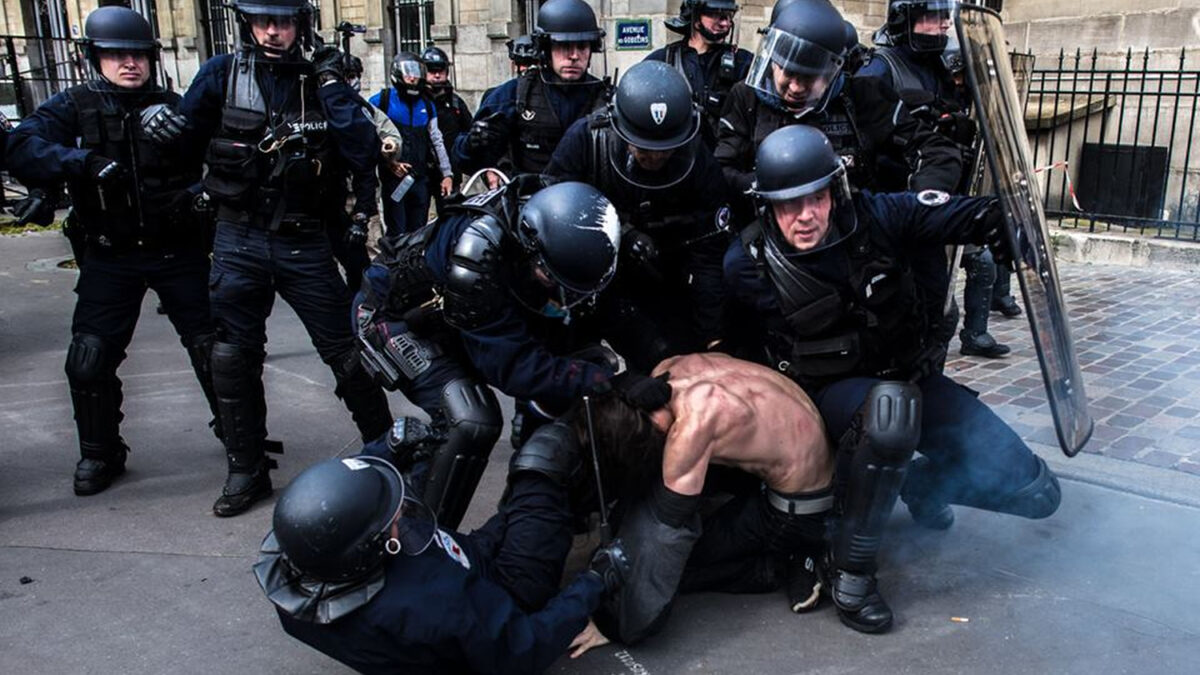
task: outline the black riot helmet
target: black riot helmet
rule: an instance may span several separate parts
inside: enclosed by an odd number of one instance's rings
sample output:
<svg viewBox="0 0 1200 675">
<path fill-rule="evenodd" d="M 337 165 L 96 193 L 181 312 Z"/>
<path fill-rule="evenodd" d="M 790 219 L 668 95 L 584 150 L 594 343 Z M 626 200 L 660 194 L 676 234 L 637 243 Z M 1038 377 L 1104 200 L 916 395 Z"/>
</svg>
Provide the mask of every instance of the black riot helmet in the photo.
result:
<svg viewBox="0 0 1200 675">
<path fill-rule="evenodd" d="M 531 35 L 521 35 L 506 42 L 509 58 L 515 68 L 521 69 L 536 66 L 539 60 L 537 50 Z"/>
<path fill-rule="evenodd" d="M 130 8 L 118 6 L 105 6 L 92 11 L 85 21 L 84 36 L 79 42 L 87 59 L 98 76 L 102 77 L 99 62 L 99 52 L 104 50 L 121 51 L 146 52 L 151 64 L 150 82 L 154 80 L 160 45 L 154 37 L 152 28 L 146 19 Z"/>
<path fill-rule="evenodd" d="M 297 55 L 303 51 L 312 49 L 314 45 L 314 33 L 312 22 L 314 12 L 309 0 L 233 0 L 232 4 L 238 20 L 242 47 L 277 56 L 282 56 L 286 54 Z M 260 44 L 254 39 L 250 24 L 254 17 L 268 17 L 278 21 L 287 20 L 294 21 L 296 28 L 296 41 L 289 49 L 283 50 Z"/>
<path fill-rule="evenodd" d="M 599 27 L 594 10 L 584 0 L 548 0 L 538 9 L 534 30 L 531 37 L 542 57 L 547 59 L 552 42 L 564 43 L 583 42 L 591 44 L 593 52 L 603 50 L 602 40 L 606 32 Z"/>
<path fill-rule="evenodd" d="M 889 4 L 886 27 L 886 32 L 892 45 L 907 45 L 915 52 L 921 53 L 940 54 L 946 49 L 950 40 L 954 22 L 961 4 L 959 0 L 892 0 Z M 932 22 L 936 27 L 929 31 L 917 32 L 916 25 L 921 22 Z"/>
<path fill-rule="evenodd" d="M 844 163 L 827 138 L 818 128 L 806 125 L 790 125 L 774 131 L 759 145 L 756 155 L 755 178 L 751 191 L 762 207 L 764 235 L 775 251 L 786 256 L 809 253 L 836 245 L 855 231 L 857 223 Z M 797 249 L 780 230 L 776 220 L 776 210 L 786 203 L 822 197 L 827 189 L 830 205 L 828 216 L 828 228 L 823 238 L 813 246 Z"/>
<path fill-rule="evenodd" d="M 559 309 L 565 311 L 593 298 L 608 285 L 615 273 L 620 242 L 620 223 L 615 209 L 609 200 L 594 187 L 580 182 L 562 182 L 540 189 L 521 207 L 516 235 L 523 249 L 532 257 L 536 274 L 543 283 L 550 282 L 557 287 Z"/>
<path fill-rule="evenodd" d="M 299 573 L 323 582 L 344 582 L 369 576 L 379 568 L 386 553 L 396 554 L 403 551 L 415 555 L 421 553 L 432 538 L 432 529 L 424 526 L 421 537 L 407 539 L 392 525 L 417 502 L 406 496 L 406 487 L 400 472 L 388 462 L 377 457 L 359 456 L 342 459 L 329 459 L 311 466 L 294 479 L 282 493 L 274 509 L 273 522 L 274 534 L 284 558 Z"/>
<path fill-rule="evenodd" d="M 745 82 L 765 94 L 772 103 L 798 116 L 823 110 L 833 92 L 844 63 L 846 36 L 845 22 L 840 13 L 826 0 L 795 0 L 781 11 L 766 31 Z"/>
<path fill-rule="evenodd" d="M 857 28 L 850 21 L 845 21 L 846 40 L 843 71 L 849 75 L 853 75 L 870 61 L 872 57 L 872 51 L 860 43 Z"/>
<path fill-rule="evenodd" d="M 451 64 L 449 57 L 443 50 L 435 46 L 429 46 L 421 53 L 420 58 L 424 65 L 427 71 L 441 71 L 448 70 Z"/>
<path fill-rule="evenodd" d="M 391 81 L 398 94 L 411 98 L 415 98 L 421 95 L 421 85 L 425 77 L 425 66 L 421 59 L 413 52 L 403 51 L 396 54 L 392 62 L 391 75 Z M 405 82 L 405 77 L 418 78 L 416 83 Z"/>
<path fill-rule="evenodd" d="M 630 68 L 619 80 L 608 107 L 613 129 L 607 154 L 612 167 L 626 180 L 640 187 L 654 189 L 676 184 L 690 173 L 695 161 L 697 135 L 701 125 L 701 112 L 693 100 L 689 83 L 678 70 L 660 61 L 642 61 Z M 670 157 L 643 158 L 640 163 L 636 154 L 639 150 L 655 153 L 670 153 Z M 649 169 L 643 163 L 651 163 Z"/>
<path fill-rule="evenodd" d="M 669 30 L 685 36 L 689 35 L 696 21 L 706 12 L 728 12 L 732 15 L 737 13 L 740 9 L 735 0 L 682 0 L 678 16 L 667 19 L 664 23 Z M 702 35 L 709 40 L 715 42 L 721 42 L 734 32 L 732 25 L 728 34 L 720 35 L 714 34 L 701 27 L 700 30 Z"/>
</svg>

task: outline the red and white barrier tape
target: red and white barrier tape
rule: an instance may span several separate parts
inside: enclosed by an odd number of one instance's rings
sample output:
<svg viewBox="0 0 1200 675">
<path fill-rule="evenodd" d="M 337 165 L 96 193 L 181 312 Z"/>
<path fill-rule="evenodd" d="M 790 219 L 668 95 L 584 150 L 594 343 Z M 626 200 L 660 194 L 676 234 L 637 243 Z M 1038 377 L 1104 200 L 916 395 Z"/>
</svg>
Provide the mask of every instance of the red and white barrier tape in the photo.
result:
<svg viewBox="0 0 1200 675">
<path fill-rule="evenodd" d="M 1081 213 L 1084 211 L 1077 198 L 1069 172 L 1069 162 L 1066 160 L 1061 160 L 1039 168 L 1034 169 L 1035 173 L 1040 173 L 1049 170 L 1059 170 L 1063 171 L 1066 181 L 1068 192 L 1071 197 L 1074 208 Z"/>
</svg>

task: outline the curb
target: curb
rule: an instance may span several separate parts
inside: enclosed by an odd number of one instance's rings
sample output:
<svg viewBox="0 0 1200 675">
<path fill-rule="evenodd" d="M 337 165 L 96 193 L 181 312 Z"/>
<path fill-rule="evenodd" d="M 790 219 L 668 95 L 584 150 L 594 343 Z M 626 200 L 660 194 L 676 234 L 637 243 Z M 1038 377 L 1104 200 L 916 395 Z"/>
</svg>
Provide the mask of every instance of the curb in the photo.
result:
<svg viewBox="0 0 1200 675">
<path fill-rule="evenodd" d="M 1080 230 L 1051 227 L 1050 232 L 1050 242 L 1057 260 L 1074 263 L 1122 265 L 1136 267 L 1151 267 L 1184 271 L 1200 271 L 1200 242 L 1184 241 L 1110 232 L 1104 233 L 1090 233 Z"/>
<path fill-rule="evenodd" d="M 1066 458 L 1058 447 L 1026 442 L 1044 460 L 1060 479 L 1093 485 L 1146 498 L 1193 508 L 1200 508 L 1200 477 L 1180 471 L 1097 455 L 1082 453 L 1073 458 Z"/>
</svg>

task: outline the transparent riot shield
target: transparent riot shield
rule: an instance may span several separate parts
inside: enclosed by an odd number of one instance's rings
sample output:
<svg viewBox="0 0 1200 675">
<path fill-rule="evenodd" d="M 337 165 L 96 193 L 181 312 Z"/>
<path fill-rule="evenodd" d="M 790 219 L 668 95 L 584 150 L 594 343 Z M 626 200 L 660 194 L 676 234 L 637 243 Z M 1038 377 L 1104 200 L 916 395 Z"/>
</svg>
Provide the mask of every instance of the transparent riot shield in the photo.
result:
<svg viewBox="0 0 1200 675">
<path fill-rule="evenodd" d="M 989 172 L 1005 212 L 1010 240 L 1016 253 L 1015 265 L 1061 449 L 1068 456 L 1075 456 L 1090 438 L 1093 427 L 1055 263 L 1049 244 L 1049 234 L 1024 125 L 1024 112 L 1011 65 L 1000 16 L 994 11 L 979 6 L 963 4 L 956 26 L 970 89 L 974 99 Z"/>
</svg>

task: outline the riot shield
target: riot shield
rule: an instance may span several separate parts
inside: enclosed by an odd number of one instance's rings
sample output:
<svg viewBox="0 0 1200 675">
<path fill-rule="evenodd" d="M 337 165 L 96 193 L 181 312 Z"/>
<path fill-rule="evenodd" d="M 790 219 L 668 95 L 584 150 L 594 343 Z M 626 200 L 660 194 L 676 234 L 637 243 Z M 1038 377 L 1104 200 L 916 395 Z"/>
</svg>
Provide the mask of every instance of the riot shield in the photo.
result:
<svg viewBox="0 0 1200 675">
<path fill-rule="evenodd" d="M 969 85 L 975 104 L 988 167 L 1007 220 L 1009 238 L 1015 252 L 1015 265 L 1060 445 L 1067 457 L 1075 456 L 1090 438 L 1093 427 L 1055 263 L 1049 247 L 1049 235 L 1024 126 L 1024 113 L 1011 66 L 1001 20 L 995 11 L 964 3 L 956 25 Z"/>
</svg>

